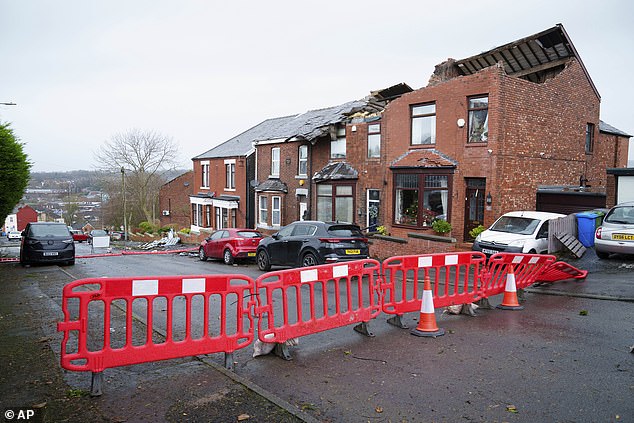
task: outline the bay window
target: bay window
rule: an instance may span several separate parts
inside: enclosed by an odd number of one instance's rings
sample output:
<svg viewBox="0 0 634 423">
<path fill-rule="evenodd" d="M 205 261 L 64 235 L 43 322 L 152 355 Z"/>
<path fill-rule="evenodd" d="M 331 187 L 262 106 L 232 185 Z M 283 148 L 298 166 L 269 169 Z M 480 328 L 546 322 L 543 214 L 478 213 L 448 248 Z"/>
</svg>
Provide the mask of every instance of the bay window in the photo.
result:
<svg viewBox="0 0 634 423">
<path fill-rule="evenodd" d="M 345 184 L 339 184 L 335 185 L 327 184 L 317 184 L 317 219 L 323 221 L 337 221 L 354 223 L 354 192 L 353 185 Z"/>
<path fill-rule="evenodd" d="M 450 175 L 414 173 L 394 173 L 394 224 L 421 227 L 430 226 L 434 219 L 448 219 L 449 196 L 449 179 Z"/>
</svg>

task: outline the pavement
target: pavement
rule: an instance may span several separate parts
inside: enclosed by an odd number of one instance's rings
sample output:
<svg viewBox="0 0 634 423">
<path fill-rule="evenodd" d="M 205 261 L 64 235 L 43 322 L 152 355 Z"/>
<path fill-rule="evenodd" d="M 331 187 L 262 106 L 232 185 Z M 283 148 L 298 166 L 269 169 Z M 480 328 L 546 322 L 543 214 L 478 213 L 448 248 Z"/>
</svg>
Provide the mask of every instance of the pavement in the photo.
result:
<svg viewBox="0 0 634 423">
<path fill-rule="evenodd" d="M 634 421 L 634 354 L 628 353 L 634 339 L 634 257 L 617 257 L 602 262 L 589 250 L 581 260 L 563 259 L 578 268 L 589 270 L 588 278 L 527 288 L 525 311 L 480 310 L 477 317 L 455 316 L 437 313 L 438 325 L 446 329 L 447 335 L 434 339 L 422 339 L 386 324 L 384 314 L 371 323 L 376 338 L 366 338 L 345 327 L 303 337 L 291 351 L 294 361 L 284 361 L 274 355 L 254 358 L 250 347 L 235 353 L 235 372 L 225 370 L 219 353 L 105 370 L 104 396 L 93 398 L 89 396 L 90 374 L 62 370 L 59 365 L 60 338 L 55 326 L 61 319 L 61 287 L 85 268 L 89 274 L 96 260 L 114 268 L 131 262 L 132 257 L 86 260 L 71 267 L 35 266 L 24 269 L 13 263 L 0 264 L 0 306 L 0 408 L 7 423 L 7 411 L 33 410 L 35 421 L 82 421 L 297 422 L 301 421 L 430 422 L 476 421 L 517 422 L 553 421 L 570 422 Z M 200 264 L 194 257 L 147 257 L 170 262 L 168 268 L 186 269 Z M 404 321 L 412 327 L 417 324 L 417 314 L 406 315 Z"/>
</svg>

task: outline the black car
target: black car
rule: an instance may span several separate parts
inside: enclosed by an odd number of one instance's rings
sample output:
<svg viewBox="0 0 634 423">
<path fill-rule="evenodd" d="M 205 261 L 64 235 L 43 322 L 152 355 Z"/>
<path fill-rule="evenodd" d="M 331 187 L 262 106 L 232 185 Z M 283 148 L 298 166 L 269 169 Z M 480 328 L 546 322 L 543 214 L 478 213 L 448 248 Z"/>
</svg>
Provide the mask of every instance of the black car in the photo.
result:
<svg viewBox="0 0 634 423">
<path fill-rule="evenodd" d="M 67 226 L 63 223 L 43 222 L 33 222 L 28 224 L 22 234 L 22 240 L 20 252 L 20 264 L 23 265 L 38 263 L 63 263 L 71 265 L 75 263 L 75 247 L 73 238 Z"/>
<path fill-rule="evenodd" d="M 271 236 L 262 240 L 257 249 L 257 262 L 260 270 L 269 271 L 272 265 L 299 267 L 312 266 L 327 263 L 364 259 L 368 257 L 368 241 L 357 225 L 345 223 L 313 221 L 299 221 L 290 224 Z"/>
</svg>

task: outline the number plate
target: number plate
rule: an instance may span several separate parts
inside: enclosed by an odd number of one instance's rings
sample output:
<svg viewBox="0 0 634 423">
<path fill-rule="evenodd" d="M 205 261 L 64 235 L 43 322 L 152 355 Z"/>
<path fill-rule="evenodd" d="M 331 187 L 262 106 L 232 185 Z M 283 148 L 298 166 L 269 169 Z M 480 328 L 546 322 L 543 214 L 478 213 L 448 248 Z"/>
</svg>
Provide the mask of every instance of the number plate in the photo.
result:
<svg viewBox="0 0 634 423">
<path fill-rule="evenodd" d="M 348 249 L 345 251 L 347 255 L 358 255 L 360 254 L 360 250 L 358 249 Z"/>
<path fill-rule="evenodd" d="M 58 254 L 58 252 L 54 251 L 56 252 L 44 252 L 43 255 L 46 256 L 57 256 Z"/>
<path fill-rule="evenodd" d="M 482 253 L 487 254 L 491 254 L 491 255 L 499 253 L 497 252 L 499 251 L 488 249 L 484 249 L 483 247 L 482 252 Z"/>
<path fill-rule="evenodd" d="M 619 240 L 630 241 L 634 241 L 634 235 L 630 234 L 623 234 L 613 233 L 612 236 L 612 240 Z"/>
<path fill-rule="evenodd" d="M 249 252 L 248 255 L 248 257 L 255 257 L 256 255 L 256 253 L 254 252 Z"/>
</svg>

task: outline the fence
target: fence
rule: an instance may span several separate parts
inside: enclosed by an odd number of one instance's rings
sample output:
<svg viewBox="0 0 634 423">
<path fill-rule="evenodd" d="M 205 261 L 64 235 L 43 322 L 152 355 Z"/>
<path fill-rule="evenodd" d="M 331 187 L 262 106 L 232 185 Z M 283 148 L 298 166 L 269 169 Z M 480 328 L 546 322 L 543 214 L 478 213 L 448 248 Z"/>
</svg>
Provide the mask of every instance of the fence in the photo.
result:
<svg viewBox="0 0 634 423">
<path fill-rule="evenodd" d="M 203 354 L 224 352 L 226 368 L 233 368 L 233 352 L 251 344 L 255 336 L 254 318 L 258 318 L 258 340 L 281 347 L 281 356 L 290 360 L 290 355 L 283 345 L 291 339 L 353 324 L 358 332 L 373 337 L 368 324 L 382 312 L 393 315 L 389 322 L 404 328 L 400 315 L 420 310 L 423 279 L 428 276 L 433 284 L 433 303 L 436 308 L 468 303 L 501 293 L 510 267 L 514 269 L 518 288 L 526 287 L 538 280 L 552 282 L 563 279 L 586 277 L 586 273 L 562 262 L 554 263 L 554 256 L 496 253 L 487 263 L 484 255 L 477 252 L 392 257 L 382 263 L 369 259 L 351 262 L 269 272 L 255 280 L 243 275 L 168 276 L 85 279 L 72 282 L 64 287 L 62 302 L 64 321 L 58 324 L 58 331 L 62 331 L 61 366 L 68 370 L 93 372 L 91 395 L 101 395 L 102 371 L 107 368 Z"/>
<path fill-rule="evenodd" d="M 549 254 L 562 250 L 564 246 L 556 237 L 556 235 L 563 234 L 568 234 L 576 238 L 577 236 L 577 222 L 574 214 L 570 214 L 570 215 L 556 219 L 551 220 L 549 223 L 548 250 Z"/>
</svg>

